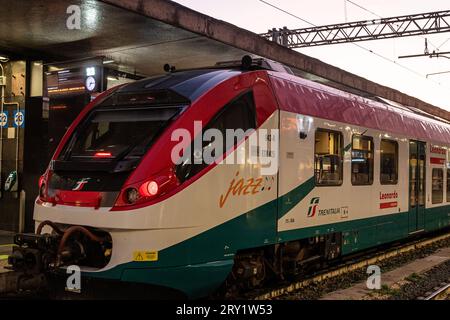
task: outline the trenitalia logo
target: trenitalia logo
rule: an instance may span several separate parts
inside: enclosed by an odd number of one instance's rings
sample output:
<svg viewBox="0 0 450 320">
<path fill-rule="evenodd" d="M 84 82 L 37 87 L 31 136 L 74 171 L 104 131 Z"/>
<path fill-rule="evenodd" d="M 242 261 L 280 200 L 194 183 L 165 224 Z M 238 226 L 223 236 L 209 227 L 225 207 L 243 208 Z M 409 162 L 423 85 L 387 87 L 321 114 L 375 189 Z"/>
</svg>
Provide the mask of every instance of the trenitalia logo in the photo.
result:
<svg viewBox="0 0 450 320">
<path fill-rule="evenodd" d="M 88 182 L 89 182 L 90 178 L 82 178 L 81 180 L 77 181 L 76 185 L 75 186 L 72 190 L 73 191 L 81 191 Z"/>
<path fill-rule="evenodd" d="M 308 212 L 307 217 L 314 217 L 316 214 L 317 208 L 319 204 L 320 200 L 319 196 L 314 198 L 312 198 L 310 202 L 310 206 Z"/>
<path fill-rule="evenodd" d="M 308 218 L 325 216 L 340 216 L 341 219 L 345 219 L 348 218 L 349 210 L 350 209 L 346 206 L 322 209 L 319 208 L 320 197 L 315 197 L 311 199 L 309 209 L 307 215 Z"/>
</svg>

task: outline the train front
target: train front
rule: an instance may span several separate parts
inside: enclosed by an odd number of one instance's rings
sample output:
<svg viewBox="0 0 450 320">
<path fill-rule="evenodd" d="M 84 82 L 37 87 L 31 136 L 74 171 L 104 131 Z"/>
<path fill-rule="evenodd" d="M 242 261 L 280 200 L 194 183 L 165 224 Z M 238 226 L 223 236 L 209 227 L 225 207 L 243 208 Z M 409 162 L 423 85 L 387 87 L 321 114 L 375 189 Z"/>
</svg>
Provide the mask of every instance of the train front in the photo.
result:
<svg viewBox="0 0 450 320">
<path fill-rule="evenodd" d="M 232 80 L 241 75 L 240 71 L 211 69 L 174 73 L 125 85 L 101 96 L 86 107 L 66 133 L 54 155 L 48 168 L 39 181 L 39 195 L 35 204 L 36 233 L 30 234 L 18 234 L 15 239 L 17 246 L 8 261 L 20 275 L 18 282 L 24 290 L 46 287 L 53 295 L 70 291 L 81 292 L 83 297 L 107 295 L 124 298 L 137 297 L 164 297 L 161 292 L 166 292 L 171 296 L 180 292 L 191 297 L 203 296 L 217 287 L 232 267 L 230 260 L 215 261 L 214 254 L 195 251 L 195 241 L 184 241 L 203 233 L 207 227 L 201 222 L 208 207 L 207 199 L 211 181 L 206 181 L 191 191 L 187 191 L 195 182 L 196 178 L 185 181 L 188 176 L 195 176 L 195 167 L 173 164 L 173 150 L 181 142 L 180 136 L 174 141 L 174 132 L 182 127 L 191 138 L 199 133 L 192 124 L 197 120 L 209 121 L 220 106 L 248 89 L 249 83 Z M 202 256 L 203 263 L 192 265 L 196 256 Z M 181 145 L 185 147 L 193 141 L 187 137 Z M 76 279 L 78 267 L 81 271 L 81 283 Z M 149 285 L 158 289 L 149 290 Z"/>
</svg>

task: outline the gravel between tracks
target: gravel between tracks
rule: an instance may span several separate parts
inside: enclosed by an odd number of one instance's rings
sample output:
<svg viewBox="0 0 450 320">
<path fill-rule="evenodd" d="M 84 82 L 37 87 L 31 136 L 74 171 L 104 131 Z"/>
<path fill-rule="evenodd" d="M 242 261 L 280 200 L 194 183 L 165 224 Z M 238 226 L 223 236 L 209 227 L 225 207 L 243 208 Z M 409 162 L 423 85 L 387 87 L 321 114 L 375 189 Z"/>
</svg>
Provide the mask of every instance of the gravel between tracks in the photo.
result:
<svg viewBox="0 0 450 320">
<path fill-rule="evenodd" d="M 318 299 L 327 293 L 350 287 L 355 284 L 367 279 L 366 269 L 364 268 L 358 270 L 313 284 L 294 292 L 283 295 L 273 300 L 314 300 Z M 436 274 L 442 273 L 442 277 L 435 277 L 436 281 L 430 281 L 425 276 L 422 281 L 415 286 L 413 281 L 409 287 L 405 285 L 404 289 L 391 290 L 390 294 L 386 295 L 390 299 L 415 299 L 421 294 L 420 290 L 428 291 L 434 287 L 448 280 L 448 276 L 450 272 L 449 261 L 445 264 L 443 264 L 442 269 L 437 269 Z M 430 245 L 411 252 L 403 253 L 399 255 L 378 263 L 378 266 L 385 272 L 392 270 L 417 259 L 423 258 L 432 254 L 441 248 L 450 247 L 450 238 Z M 425 288 L 428 281 L 430 285 L 429 288 Z M 417 280 L 419 281 L 419 276 Z"/>
<path fill-rule="evenodd" d="M 434 291 L 450 281 L 450 261 L 447 261 L 439 265 L 422 274 L 416 275 L 417 274 L 412 275 L 407 278 L 408 282 L 403 285 L 397 289 L 391 289 L 391 293 L 388 298 L 390 300 L 409 300 L 416 299 L 420 297 L 424 298 L 429 295 Z"/>
</svg>

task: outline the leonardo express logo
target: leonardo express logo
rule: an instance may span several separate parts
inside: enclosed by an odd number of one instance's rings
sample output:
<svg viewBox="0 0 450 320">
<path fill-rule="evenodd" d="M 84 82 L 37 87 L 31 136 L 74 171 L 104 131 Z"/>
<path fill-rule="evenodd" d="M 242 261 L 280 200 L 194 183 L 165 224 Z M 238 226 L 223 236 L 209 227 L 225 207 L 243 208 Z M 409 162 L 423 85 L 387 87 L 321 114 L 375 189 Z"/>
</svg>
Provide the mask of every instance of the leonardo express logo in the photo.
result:
<svg viewBox="0 0 450 320">
<path fill-rule="evenodd" d="M 320 197 L 315 197 L 311 199 L 310 204 L 307 215 L 308 218 L 312 218 L 316 216 L 323 216 L 336 215 L 340 215 L 342 219 L 343 218 L 347 218 L 348 216 L 348 208 L 347 206 L 339 207 L 334 208 L 320 209 L 319 204 L 320 206 Z"/>
</svg>

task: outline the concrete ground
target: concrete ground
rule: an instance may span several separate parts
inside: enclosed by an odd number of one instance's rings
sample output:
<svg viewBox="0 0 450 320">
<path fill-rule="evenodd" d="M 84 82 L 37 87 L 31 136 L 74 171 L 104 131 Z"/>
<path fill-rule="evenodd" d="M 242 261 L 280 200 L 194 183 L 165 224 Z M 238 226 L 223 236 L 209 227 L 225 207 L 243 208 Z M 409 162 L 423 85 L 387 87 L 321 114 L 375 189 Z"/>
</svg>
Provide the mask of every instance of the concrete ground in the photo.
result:
<svg viewBox="0 0 450 320">
<path fill-rule="evenodd" d="M 381 284 L 390 287 L 404 282 L 407 277 L 413 274 L 421 274 L 450 259 L 450 248 L 444 248 L 437 251 L 433 254 L 424 258 L 417 260 L 386 273 L 381 273 Z M 371 292 L 367 287 L 366 282 L 365 281 L 348 288 L 329 293 L 322 297 L 321 300 L 359 300 L 368 299 Z"/>
</svg>

